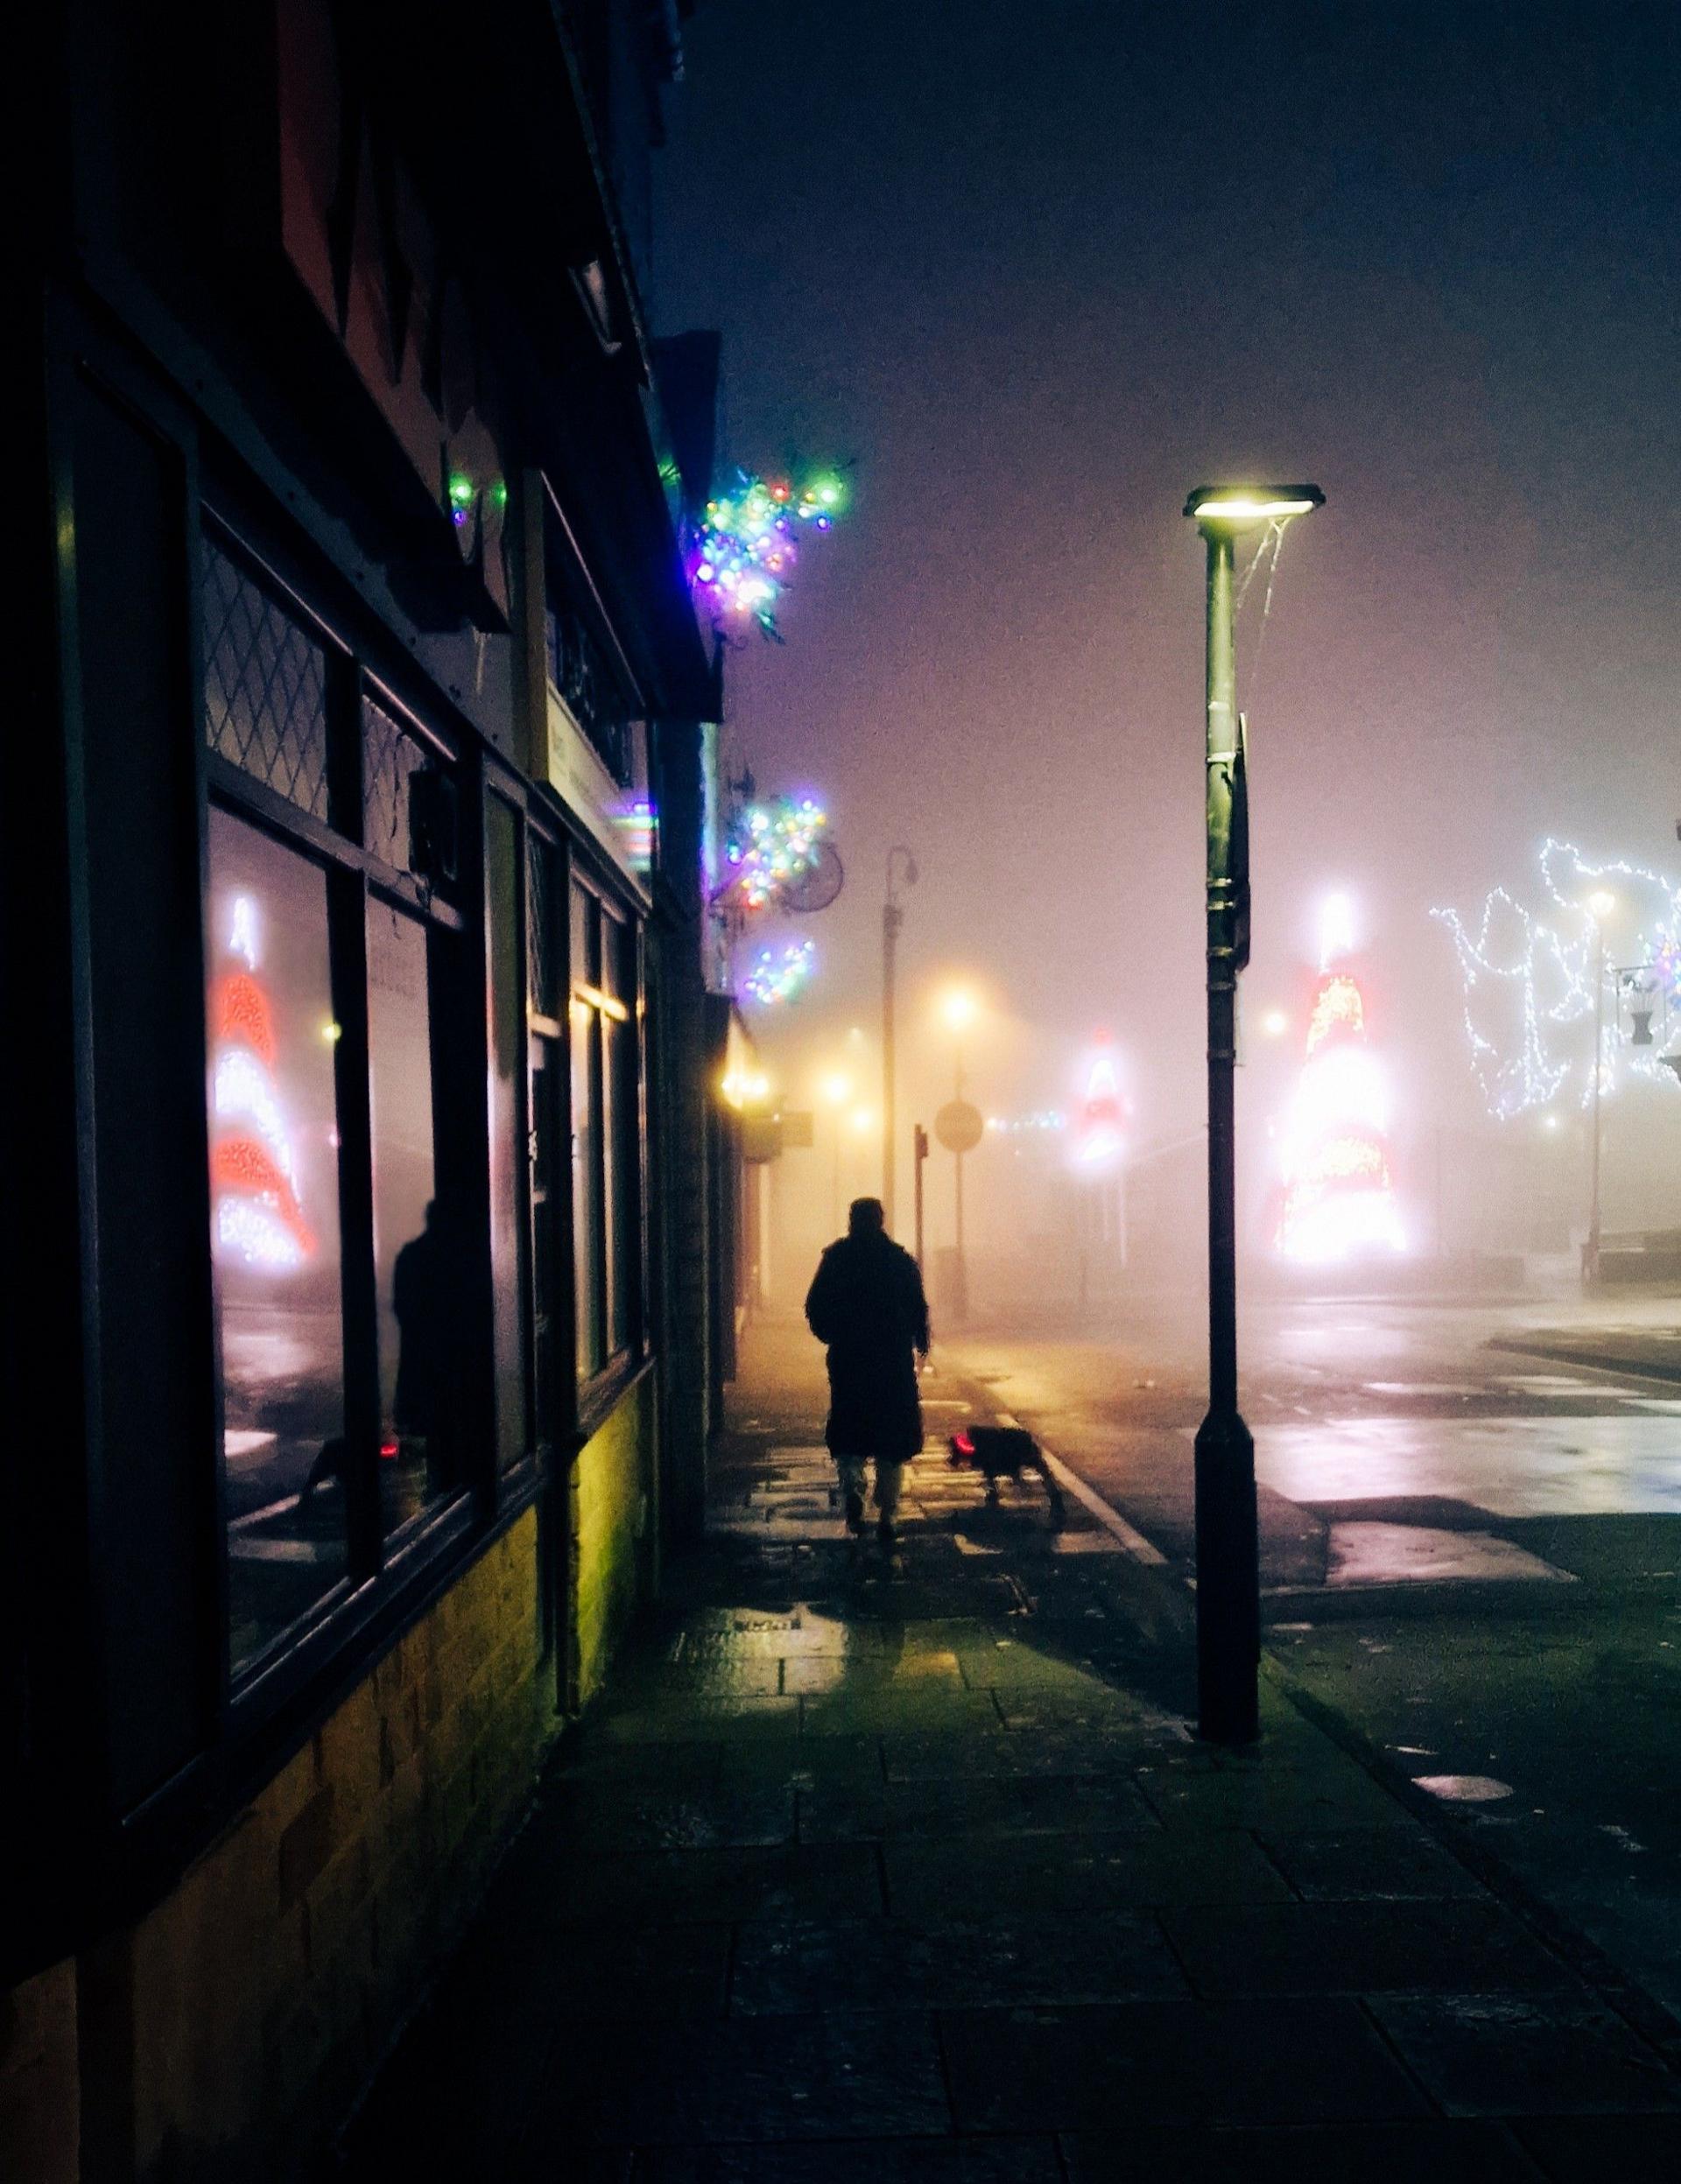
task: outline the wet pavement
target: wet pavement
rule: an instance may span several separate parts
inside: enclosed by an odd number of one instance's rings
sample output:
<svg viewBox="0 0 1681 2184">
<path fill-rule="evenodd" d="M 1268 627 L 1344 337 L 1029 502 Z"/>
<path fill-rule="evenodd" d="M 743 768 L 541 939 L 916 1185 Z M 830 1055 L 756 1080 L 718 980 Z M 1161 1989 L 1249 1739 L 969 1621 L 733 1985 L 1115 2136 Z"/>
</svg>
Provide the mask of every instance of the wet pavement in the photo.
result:
<svg viewBox="0 0 1681 2184">
<path fill-rule="evenodd" d="M 733 1434 L 714 1466 L 709 1541 L 675 1563 L 661 1609 L 556 1766 L 474 1932 L 375 2087 L 347 2140 L 342 2174 L 658 2180 L 697 2184 L 1194 2178 L 1599 2178 L 1623 2161 L 1672 2171 L 1681 2152 L 1677 2029 L 1638 1986 L 1535 1903 L 1410 1774 L 1467 1773 L 1445 1759 L 1367 1750 L 1310 1685 L 1347 1677 L 1302 1618 L 1263 1685 L 1265 1738 L 1251 1753 L 1215 1752 L 1189 1732 L 1191 1598 L 1174 1564 L 1128 1550 L 1129 1529 L 1071 1494 L 1059 1520 L 1041 1481 L 985 1485 L 947 1464 L 939 1436 L 986 1408 L 944 1377 L 929 1386 L 931 1449 L 910 1471 L 897 1553 L 847 1539 L 815 1430 L 823 1404 L 815 1345 L 774 1325 L 752 1335 Z"/>
</svg>

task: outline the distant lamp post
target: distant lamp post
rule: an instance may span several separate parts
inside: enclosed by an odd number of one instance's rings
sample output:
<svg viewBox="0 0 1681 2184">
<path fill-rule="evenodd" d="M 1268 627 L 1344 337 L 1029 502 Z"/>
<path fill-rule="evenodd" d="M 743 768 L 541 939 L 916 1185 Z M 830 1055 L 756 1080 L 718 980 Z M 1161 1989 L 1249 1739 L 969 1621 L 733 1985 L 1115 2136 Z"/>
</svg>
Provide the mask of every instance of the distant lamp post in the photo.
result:
<svg viewBox="0 0 1681 2184">
<path fill-rule="evenodd" d="M 1582 1276 L 1586 1284 L 1597 1283 L 1600 1274 L 1601 1240 L 1600 1175 L 1601 1169 L 1601 1096 L 1604 1060 L 1603 1006 L 1607 964 L 1606 923 L 1617 909 L 1617 898 L 1607 889 L 1597 889 L 1588 896 L 1585 907 L 1595 927 L 1595 948 L 1593 1057 L 1591 1088 L 1589 1204 L 1588 1234 L 1583 1254 Z"/>
<path fill-rule="evenodd" d="M 903 845 L 895 845 L 888 853 L 883 926 L 883 1199 L 886 1228 L 891 1233 L 895 1220 L 896 1178 L 896 1061 L 895 1030 L 897 945 L 904 916 L 898 888 L 914 886 L 919 874 L 913 853 Z"/>
<path fill-rule="evenodd" d="M 1206 961 L 1210 1398 L 1194 1446 L 1199 1719 L 1203 1737 L 1227 1744 L 1250 1741 L 1258 1734 L 1259 1584 L 1254 1440 L 1239 1410 L 1237 1381 L 1234 1091 L 1237 980 L 1249 956 L 1249 876 L 1243 724 L 1236 706 L 1234 635 L 1234 561 L 1236 533 L 1311 513 L 1324 503 L 1324 493 L 1313 486 L 1199 487 L 1188 498 L 1183 513 L 1196 523 L 1206 548 Z"/>
<path fill-rule="evenodd" d="M 979 1014 L 975 996 L 965 987 L 950 989 L 941 1003 L 940 1014 L 953 1036 L 954 1098 L 935 1114 L 934 1132 L 942 1146 L 953 1153 L 954 1163 L 954 1249 L 949 1310 L 953 1322 L 961 1323 L 968 1316 L 963 1186 L 963 1156 L 979 1145 L 984 1128 L 983 1118 L 965 1098 L 964 1036 Z"/>
</svg>

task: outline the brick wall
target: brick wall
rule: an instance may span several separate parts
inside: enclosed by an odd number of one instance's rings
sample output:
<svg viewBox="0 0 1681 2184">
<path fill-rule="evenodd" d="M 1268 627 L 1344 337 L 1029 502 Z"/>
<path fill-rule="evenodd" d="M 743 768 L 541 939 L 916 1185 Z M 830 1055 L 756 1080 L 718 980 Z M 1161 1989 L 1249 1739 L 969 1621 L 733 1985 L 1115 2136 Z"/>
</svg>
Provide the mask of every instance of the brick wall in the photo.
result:
<svg viewBox="0 0 1681 2184">
<path fill-rule="evenodd" d="M 14 1995 L 0 2077 L 0 2117 L 42 2131 L 74 2109 L 78 2009 L 83 2083 L 80 2173 L 73 2136 L 57 2166 L 7 2166 L 14 2140 L 0 2140 L 0 2171 L 22 2177 L 186 2184 L 236 2175 L 247 2184 L 296 2176 L 347 2110 L 481 1893 L 495 1859 L 525 1803 L 555 1724 L 550 1675 L 541 1663 L 535 1512 L 528 1512 L 395 1647 L 151 1914 L 70 1966 L 60 1966 Z"/>
</svg>

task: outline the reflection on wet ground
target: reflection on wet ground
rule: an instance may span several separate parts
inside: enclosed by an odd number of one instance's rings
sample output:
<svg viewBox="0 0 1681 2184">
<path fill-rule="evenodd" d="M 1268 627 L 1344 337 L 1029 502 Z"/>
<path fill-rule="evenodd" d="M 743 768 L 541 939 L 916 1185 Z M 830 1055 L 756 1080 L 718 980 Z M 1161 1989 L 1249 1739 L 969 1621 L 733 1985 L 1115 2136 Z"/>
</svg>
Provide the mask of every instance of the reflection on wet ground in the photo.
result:
<svg viewBox="0 0 1681 2184">
<path fill-rule="evenodd" d="M 1304 1426 L 1262 1422 L 1255 1428 L 1257 1478 L 1297 1503 L 1341 1502 L 1403 1496 L 1454 1499 L 1500 1516 L 1681 1513 L 1681 1441 L 1673 1417 L 1625 1408 L 1617 1415 L 1533 1415 L 1483 1420 L 1389 1416 L 1324 1421 Z"/>
</svg>

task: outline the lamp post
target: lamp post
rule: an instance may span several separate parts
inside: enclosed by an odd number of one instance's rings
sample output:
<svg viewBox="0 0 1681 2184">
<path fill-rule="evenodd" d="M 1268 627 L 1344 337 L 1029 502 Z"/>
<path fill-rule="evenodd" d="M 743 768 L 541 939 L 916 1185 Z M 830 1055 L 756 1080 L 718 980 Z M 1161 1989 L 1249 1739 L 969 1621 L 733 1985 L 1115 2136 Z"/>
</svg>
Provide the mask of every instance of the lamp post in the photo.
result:
<svg viewBox="0 0 1681 2184">
<path fill-rule="evenodd" d="M 897 944 L 904 916 L 896 884 L 896 860 L 902 860 L 903 883 L 913 887 L 918 877 L 915 858 L 908 848 L 897 844 L 888 853 L 883 923 L 883 1200 L 886 1228 L 891 1233 L 895 1219 L 896 1170 L 896 1105 L 895 997 Z"/>
<path fill-rule="evenodd" d="M 948 1127 L 940 1134 L 954 1155 L 954 1267 L 952 1303 L 953 1318 L 960 1322 L 967 1318 L 967 1296 L 963 1183 L 963 1160 L 966 1133 Z M 963 1033 L 976 1015 L 974 996 L 960 987 L 947 994 L 942 1012 L 953 1034 L 954 1091 L 951 1108 L 941 1113 L 954 1119 L 966 1109 Z M 941 1120 L 936 1117 L 936 1131 L 941 1131 Z"/>
<path fill-rule="evenodd" d="M 1586 907 L 1593 921 L 1595 933 L 1594 1036 L 1591 1100 L 1589 1205 L 1588 1233 L 1583 1258 L 1583 1279 L 1589 1285 L 1598 1282 L 1600 1266 L 1601 1218 L 1600 1201 L 1601 1140 L 1601 1084 L 1604 1064 L 1603 1008 L 1607 959 L 1605 921 L 1616 908 L 1616 898 L 1603 888 L 1590 895 Z"/>
<path fill-rule="evenodd" d="M 1243 722 L 1236 706 L 1234 638 L 1234 559 L 1236 532 L 1305 515 L 1324 503 L 1317 486 L 1204 487 L 1190 495 L 1183 513 L 1196 522 L 1206 548 L 1206 822 L 1209 1352 L 1209 1408 L 1194 1443 L 1199 1726 L 1203 1737 L 1223 1743 L 1248 1742 L 1258 1734 L 1259 1584 L 1254 1441 L 1237 1406 L 1234 1081 L 1238 976 L 1248 961 L 1249 927 L 1248 847 Z"/>
</svg>

